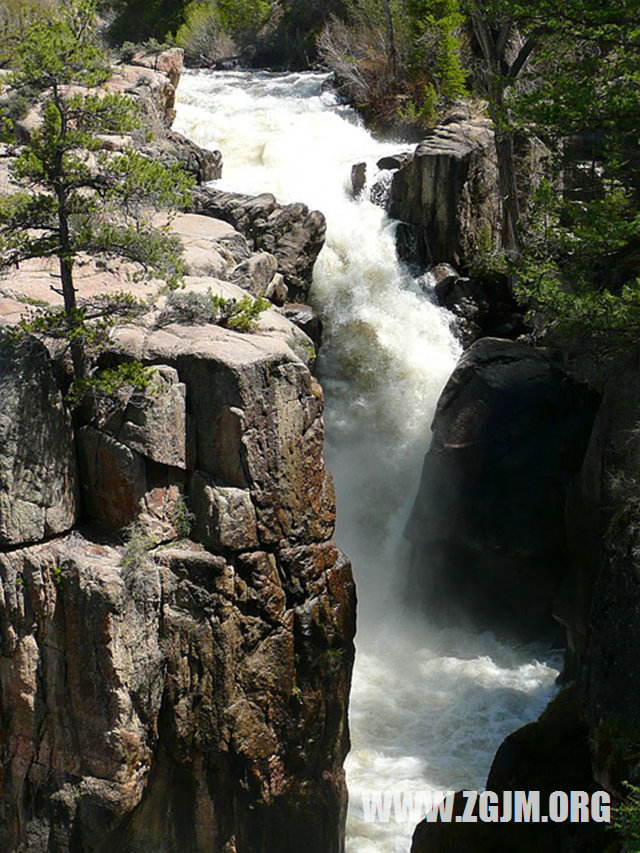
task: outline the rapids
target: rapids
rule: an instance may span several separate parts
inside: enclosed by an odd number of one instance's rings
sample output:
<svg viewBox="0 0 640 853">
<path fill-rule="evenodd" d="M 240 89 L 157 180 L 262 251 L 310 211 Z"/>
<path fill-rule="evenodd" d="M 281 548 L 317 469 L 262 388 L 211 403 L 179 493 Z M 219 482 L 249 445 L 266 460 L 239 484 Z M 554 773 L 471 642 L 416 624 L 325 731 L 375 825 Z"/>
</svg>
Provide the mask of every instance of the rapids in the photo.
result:
<svg viewBox="0 0 640 853">
<path fill-rule="evenodd" d="M 315 267 L 311 301 L 324 322 L 324 343 L 317 368 L 326 394 L 326 457 L 336 482 L 338 509 L 337 540 L 354 564 L 359 600 L 359 625 L 351 707 L 352 749 L 346 764 L 350 794 L 347 853 L 409 853 L 413 823 L 364 823 L 361 791 L 483 788 L 494 752 L 505 735 L 539 714 L 553 693 L 559 659 L 543 648 L 507 646 L 488 634 L 479 635 L 453 628 L 436 630 L 403 609 L 403 526 L 414 498 L 437 399 L 460 354 L 446 315 L 428 296 L 428 280 L 417 281 L 394 254 L 394 223 L 365 196 L 355 202 L 349 193 L 351 164 L 366 160 L 370 185 L 376 178 L 376 160 L 408 146 L 375 141 L 350 109 L 325 88 L 326 74 L 308 73 L 233 72 L 185 72 L 179 87 L 176 128 L 201 145 L 223 151 L 225 177 L 215 185 L 228 190 L 250 193 L 271 192 L 282 202 L 302 201 L 326 214 L 328 239 Z"/>
</svg>

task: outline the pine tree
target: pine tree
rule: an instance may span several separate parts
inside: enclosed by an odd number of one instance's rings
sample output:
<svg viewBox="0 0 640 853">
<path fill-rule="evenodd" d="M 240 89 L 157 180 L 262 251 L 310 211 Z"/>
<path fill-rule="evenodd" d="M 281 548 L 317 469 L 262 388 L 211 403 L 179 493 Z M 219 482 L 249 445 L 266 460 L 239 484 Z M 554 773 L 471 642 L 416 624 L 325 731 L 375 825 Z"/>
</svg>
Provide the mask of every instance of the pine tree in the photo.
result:
<svg viewBox="0 0 640 853">
<path fill-rule="evenodd" d="M 22 190 L 0 198 L 0 270 L 30 258 L 58 258 L 59 283 L 52 287 L 63 297 L 64 311 L 50 310 L 22 329 L 62 337 L 70 346 L 76 382 L 86 384 L 92 371 L 86 352 L 110 321 L 106 315 L 114 309 L 114 305 L 94 313 L 80 300 L 73 272 L 81 255 L 108 258 L 119 257 L 136 263 L 140 277 L 157 277 L 175 286 L 183 271 L 179 240 L 153 225 L 154 208 L 181 206 L 187 201 L 190 181 L 178 167 L 168 168 L 142 155 L 130 146 L 117 153 L 104 151 L 98 134 L 128 133 L 142 120 L 131 98 L 99 88 L 110 78 L 110 65 L 96 32 L 95 0 L 67 0 L 48 16 L 34 17 L 26 26 L 8 81 L 11 93 L 41 110 L 41 124 L 18 153 L 11 167 L 12 178 Z M 123 295 L 119 306 L 131 310 L 134 302 Z"/>
</svg>

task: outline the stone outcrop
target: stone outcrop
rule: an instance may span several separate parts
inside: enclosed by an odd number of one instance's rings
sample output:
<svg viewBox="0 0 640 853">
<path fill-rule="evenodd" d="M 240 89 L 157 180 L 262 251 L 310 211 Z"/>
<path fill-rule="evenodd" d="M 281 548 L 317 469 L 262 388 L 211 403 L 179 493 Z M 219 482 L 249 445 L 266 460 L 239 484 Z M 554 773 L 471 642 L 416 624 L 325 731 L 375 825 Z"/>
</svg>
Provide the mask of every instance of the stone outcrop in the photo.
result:
<svg viewBox="0 0 640 853">
<path fill-rule="evenodd" d="M 397 234 L 399 252 L 406 260 L 428 266 L 449 262 L 464 270 L 477 254 L 479 246 L 489 250 L 500 246 L 501 210 L 493 129 L 489 120 L 464 114 L 451 116 L 447 123 L 437 126 L 416 148 L 411 158 L 394 171 L 388 210 L 391 216 L 401 221 Z"/>
<path fill-rule="evenodd" d="M 161 161 L 166 165 L 179 164 L 183 170 L 194 177 L 198 185 L 220 178 L 222 174 L 222 155 L 220 151 L 204 149 L 182 135 L 172 130 L 168 130 L 150 143 L 141 147 L 142 152 L 153 158 Z"/>
<path fill-rule="evenodd" d="M 140 53 L 133 56 L 130 62 L 114 67 L 112 76 L 105 86 L 110 91 L 123 92 L 130 95 L 139 101 L 150 119 L 159 119 L 169 128 L 175 119 L 175 104 L 176 92 L 183 66 L 183 51 L 177 47 L 160 52 Z"/>
<path fill-rule="evenodd" d="M 101 268 L 88 261 L 77 274 L 82 299 L 126 290 L 138 297 L 151 296 L 148 312 L 114 334 L 111 361 L 136 357 L 154 370 L 149 387 L 72 424 L 54 377 L 65 373 L 63 357 L 54 370 L 46 348 L 36 344 L 19 359 L 1 356 L 0 473 L 0 849 L 22 853 L 125 850 L 135 853 L 210 850 L 221 853 L 343 853 L 347 795 L 342 763 L 349 746 L 347 709 L 354 650 L 355 594 L 350 565 L 334 544 L 335 496 L 323 458 L 323 391 L 308 369 L 316 354 L 312 340 L 275 305 L 260 314 L 251 332 L 241 333 L 210 322 L 205 312 L 187 324 L 156 281 L 146 286 L 130 278 L 127 263 L 111 263 Z M 253 241 L 262 224 L 243 218 L 247 237 L 220 219 L 186 213 L 170 225 L 183 242 L 189 274 L 175 296 L 205 306 L 209 294 L 238 302 L 259 293 L 283 302 L 296 275 L 311 277 L 311 256 L 321 248 L 324 220 L 300 207 L 271 205 L 262 241 Z M 0 294 L 0 327 L 16 322 L 34 300 L 60 304 L 51 288 L 50 260 L 25 263 L 7 279 Z M 297 304 L 287 310 L 300 326 L 318 326 L 309 309 Z M 299 239 L 306 255 L 296 267 L 292 254 Z"/>
<path fill-rule="evenodd" d="M 567 645 L 563 680 L 574 683 L 553 701 L 539 720 L 508 736 L 498 750 L 486 784 L 488 790 L 541 790 L 543 799 L 551 790 L 606 790 L 616 797 L 626 796 L 623 782 L 639 783 L 637 719 L 640 715 L 640 672 L 638 668 L 637 639 L 640 628 L 638 561 L 640 553 L 637 488 L 640 475 L 640 458 L 637 445 L 640 381 L 637 356 L 621 351 L 605 366 L 601 359 L 588 370 L 588 351 L 567 362 L 574 374 L 590 378 L 603 393 L 581 466 L 568 486 L 561 515 L 567 541 L 566 571 L 553 599 L 553 615 L 566 627 Z M 452 850 L 479 853 L 509 849 L 553 849 L 595 853 L 615 843 L 613 835 L 592 822 L 586 825 L 529 826 L 527 833 L 513 825 L 482 825 L 476 834 L 464 825 L 420 823 L 414 835 L 412 853 Z M 525 495 L 535 481 L 530 475 L 522 479 L 521 493 Z"/>
<path fill-rule="evenodd" d="M 311 211 L 303 204 L 279 205 L 272 194 L 265 193 L 255 197 L 202 187 L 194 193 L 193 211 L 228 222 L 248 239 L 253 250 L 266 252 L 277 258 L 277 270 L 282 276 L 288 292 L 282 295 L 283 301 L 305 302 L 310 285 L 313 267 L 324 242 L 326 230 L 325 217 L 318 211 Z"/>
<path fill-rule="evenodd" d="M 323 461 L 322 390 L 279 333 L 241 334 L 212 325 L 184 326 L 133 326 L 121 332 L 121 346 L 157 368 L 151 387 L 118 413 L 80 428 L 83 495 L 98 536 L 76 533 L 0 555 L 0 716 L 2 720 L 0 846 L 4 850 L 236 850 L 240 853 L 304 850 L 339 853 L 343 848 L 346 793 L 342 763 L 348 747 L 347 704 L 353 653 L 355 602 L 350 566 L 333 544 L 335 501 L 332 483 Z M 187 494 L 194 514 L 192 538 L 158 548 L 135 532 L 128 545 L 106 544 L 104 533 L 150 515 L 145 534 L 156 542 L 176 537 L 177 531 L 162 525 L 158 506 L 165 506 L 168 525 L 178 523 L 170 511 L 171 489 L 178 508 Z M 49 418 L 61 416 L 27 384 L 31 435 L 45 434 Z M 19 445 L 6 446 L 5 457 L 21 460 Z"/>
<path fill-rule="evenodd" d="M 220 151 L 204 149 L 182 135 L 170 129 L 175 117 L 176 92 L 182 71 L 183 50 L 176 48 L 163 51 L 136 54 L 129 63 L 113 66 L 111 78 L 101 87 L 104 91 L 129 95 L 139 106 L 143 114 L 145 123 L 145 139 L 140 141 L 137 134 L 105 134 L 100 137 L 104 150 L 117 151 L 132 145 L 147 155 L 168 165 L 177 163 L 200 184 L 222 177 L 222 155 Z M 14 122 L 15 136 L 19 142 L 26 142 L 34 131 L 40 128 L 42 119 L 40 107 L 32 107 L 27 114 Z M 2 186 L 2 167 L 0 163 L 0 189 Z"/>
<path fill-rule="evenodd" d="M 454 330 L 465 348 L 480 338 L 485 337 L 515 338 L 525 331 L 522 313 L 514 298 L 506 276 L 498 274 L 472 278 L 459 275 L 455 269 L 448 264 L 440 264 L 430 271 L 435 281 L 435 294 L 439 304 L 451 312 L 455 319 Z"/>
<path fill-rule="evenodd" d="M 547 355 L 524 344 L 488 338 L 477 341 L 463 356 L 441 396 L 432 427 L 433 441 L 425 460 L 420 488 L 405 534 L 413 544 L 410 585 L 412 600 L 422 598 L 426 609 L 439 618 L 469 618 L 481 626 L 521 636 L 537 636 L 550 626 L 553 599 L 565 574 L 568 556 L 563 512 L 568 484 L 581 466 L 598 402 L 598 396 L 553 367 Z"/>
<path fill-rule="evenodd" d="M 16 350 L 0 337 L 0 398 L 2 405 L 0 412 L 0 548 L 39 541 L 67 531 L 73 527 L 78 513 L 77 494 L 77 469 L 71 420 L 55 380 L 46 349 L 36 342 L 24 343 Z"/>
</svg>

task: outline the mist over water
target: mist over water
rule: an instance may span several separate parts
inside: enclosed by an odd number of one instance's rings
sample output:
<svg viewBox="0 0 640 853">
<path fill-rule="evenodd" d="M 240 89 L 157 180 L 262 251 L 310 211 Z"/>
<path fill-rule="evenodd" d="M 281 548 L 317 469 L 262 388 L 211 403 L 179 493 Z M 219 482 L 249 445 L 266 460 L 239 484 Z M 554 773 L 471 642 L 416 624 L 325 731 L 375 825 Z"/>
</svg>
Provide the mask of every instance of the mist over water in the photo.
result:
<svg viewBox="0 0 640 853">
<path fill-rule="evenodd" d="M 347 850 L 351 853 L 408 853 L 412 824 L 365 824 L 360 791 L 369 789 L 436 790 L 483 787 L 495 749 L 506 734 L 540 714 L 552 692 L 559 662 L 543 648 L 506 646 L 489 634 L 478 635 L 459 629 L 435 629 L 404 609 L 403 527 L 416 494 L 436 401 L 460 354 L 445 315 L 395 256 L 393 222 L 365 197 L 354 201 L 349 193 L 351 165 L 366 160 L 370 185 L 376 178 L 376 160 L 409 146 L 376 142 L 352 112 L 322 87 L 327 75 L 315 73 L 275 74 L 264 72 L 189 72 L 179 86 L 177 129 L 203 146 L 223 150 L 224 177 L 216 187 L 246 193 L 272 192 L 281 202 L 302 201 L 326 214 L 328 239 L 316 265 L 310 299 L 324 322 L 324 340 L 318 370 L 326 395 L 326 457 L 336 483 L 338 507 L 337 541 L 353 562 L 359 598 L 357 652 L 351 707 L 352 750 L 346 763 L 350 794 Z"/>
</svg>

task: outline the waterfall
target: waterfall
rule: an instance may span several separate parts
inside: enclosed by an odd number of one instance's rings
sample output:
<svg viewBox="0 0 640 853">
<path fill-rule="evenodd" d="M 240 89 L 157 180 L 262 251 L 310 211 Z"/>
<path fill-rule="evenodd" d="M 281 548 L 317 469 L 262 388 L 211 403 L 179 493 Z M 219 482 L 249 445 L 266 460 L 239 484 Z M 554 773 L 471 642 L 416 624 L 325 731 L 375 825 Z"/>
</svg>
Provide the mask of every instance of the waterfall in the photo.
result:
<svg viewBox="0 0 640 853">
<path fill-rule="evenodd" d="M 316 266 L 310 300 L 322 317 L 325 331 L 318 371 L 326 394 L 326 457 L 336 482 L 338 509 L 337 542 L 353 561 L 359 600 L 357 651 L 351 706 L 352 750 L 347 761 L 350 801 L 347 831 L 349 853 L 409 853 L 412 823 L 364 823 L 361 791 L 482 788 L 496 748 L 507 733 L 539 715 L 552 694 L 558 663 L 542 648 L 505 645 L 491 635 L 432 628 L 403 609 L 402 529 L 414 498 L 437 399 L 460 354 L 446 315 L 428 296 L 428 281 L 418 282 L 397 259 L 394 247 L 394 223 L 366 197 L 354 201 L 350 193 L 351 164 L 367 161 L 370 185 L 376 178 L 376 161 L 407 146 L 374 141 L 351 109 L 342 105 L 324 85 L 327 75 L 308 73 L 233 72 L 186 72 L 179 87 L 176 128 L 203 146 L 223 150 L 224 178 L 216 184 L 224 189 L 249 193 L 272 192 L 281 202 L 300 201 L 326 214 L 327 240 Z"/>
</svg>

